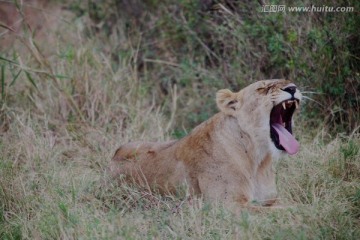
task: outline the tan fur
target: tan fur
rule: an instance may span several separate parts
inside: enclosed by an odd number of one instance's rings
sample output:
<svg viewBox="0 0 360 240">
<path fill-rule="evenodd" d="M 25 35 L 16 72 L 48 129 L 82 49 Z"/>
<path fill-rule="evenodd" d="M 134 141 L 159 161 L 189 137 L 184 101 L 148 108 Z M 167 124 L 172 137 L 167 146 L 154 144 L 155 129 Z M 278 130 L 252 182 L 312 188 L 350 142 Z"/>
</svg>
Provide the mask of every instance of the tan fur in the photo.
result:
<svg viewBox="0 0 360 240">
<path fill-rule="evenodd" d="M 270 131 L 269 120 L 272 107 L 289 97 L 281 89 L 290 84 L 287 80 L 264 80 L 252 84 L 237 93 L 233 93 L 229 90 L 221 90 L 217 92 L 216 99 L 220 112 L 198 126 L 187 136 L 179 140 L 175 140 L 163 143 L 153 142 L 136 142 L 125 144 L 117 150 L 112 160 L 110 170 L 112 177 L 123 175 L 127 181 L 134 181 L 142 186 L 151 189 L 155 187 L 164 193 L 173 192 L 180 186 L 185 184 L 189 187 L 191 194 L 200 195 L 209 200 L 244 206 L 254 201 L 266 206 L 274 203 L 277 195 L 274 172 L 272 166 L 273 158 L 278 158 L 282 151 L 276 149 L 270 138 Z"/>
</svg>

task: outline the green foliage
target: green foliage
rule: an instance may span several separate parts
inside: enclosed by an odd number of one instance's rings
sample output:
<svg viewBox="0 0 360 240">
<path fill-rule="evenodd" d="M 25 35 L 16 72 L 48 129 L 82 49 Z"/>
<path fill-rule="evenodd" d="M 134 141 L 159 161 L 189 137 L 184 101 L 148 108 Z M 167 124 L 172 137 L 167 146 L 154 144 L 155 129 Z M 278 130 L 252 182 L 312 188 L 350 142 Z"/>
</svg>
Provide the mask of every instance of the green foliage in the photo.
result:
<svg viewBox="0 0 360 240">
<path fill-rule="evenodd" d="M 198 102 L 198 96 L 202 97 L 208 89 L 229 87 L 236 91 L 253 80 L 265 78 L 291 78 L 304 90 L 319 94 L 307 96 L 313 100 L 307 103 L 304 113 L 308 118 L 308 127 L 326 126 L 331 130 L 350 132 L 359 125 L 359 99 L 356 95 L 360 88 L 358 60 L 360 38 L 357 29 L 360 20 L 355 13 L 318 13 L 311 15 L 307 13 L 261 13 L 258 3 L 226 1 L 217 3 L 203 1 L 150 1 L 127 3 L 108 0 L 100 4 L 92 0 L 88 7 L 82 5 L 82 13 L 89 11 L 91 19 L 96 22 L 103 21 L 104 23 L 113 22 L 107 28 L 116 29 L 118 21 L 125 21 L 128 27 L 127 33 L 136 43 L 140 37 L 147 40 L 140 43 L 138 65 L 146 64 L 151 70 L 147 79 L 152 82 L 157 78 L 166 85 L 156 90 L 160 96 L 166 97 L 167 88 L 172 87 L 167 82 L 178 83 L 183 97 L 190 97 Z M 143 62 L 145 58 L 174 63 L 183 63 L 191 60 L 190 68 L 182 68 L 180 74 L 187 74 L 186 78 L 179 76 L 179 71 L 171 65 L 152 64 Z M 196 119 L 189 114 L 195 110 L 190 107 L 179 119 L 183 125 L 190 126 L 198 124 L 203 118 Z M 205 109 L 213 108 L 213 95 L 206 97 Z M 307 6 L 311 3 L 297 1 L 287 6 Z M 347 2 L 337 2 L 335 6 L 348 6 Z M 360 7 L 359 3 L 352 3 L 355 10 Z M 184 107 L 186 101 L 180 101 L 180 107 Z M 208 82 L 209 77 L 217 80 Z M 118 16 L 128 16 L 127 20 Z M 103 14 L 106 7 L 108 14 Z M 206 72 L 201 74 L 198 69 Z"/>
<path fill-rule="evenodd" d="M 203 1 L 115 1 L 111 0 L 101 1 L 91 0 L 87 2 L 81 1 L 72 1 L 68 9 L 76 14 L 79 19 L 88 16 L 93 24 L 84 26 L 85 32 L 90 38 L 94 36 L 105 41 L 110 36 L 121 34 L 127 36 L 130 44 L 119 41 L 111 46 L 109 53 L 113 56 L 112 63 L 113 69 L 119 68 L 122 60 L 133 56 L 134 69 L 139 72 L 138 77 L 143 86 L 152 86 L 141 90 L 144 95 L 150 92 L 157 94 L 156 103 L 160 105 L 165 102 L 174 84 L 179 87 L 179 107 L 184 110 L 177 114 L 177 122 L 187 128 L 191 128 L 201 122 L 209 109 L 216 109 L 214 102 L 214 95 L 208 93 L 220 88 L 230 88 L 236 91 L 255 80 L 273 78 L 286 78 L 294 80 L 305 93 L 305 100 L 310 99 L 304 107 L 304 114 L 308 128 L 326 127 L 334 133 L 341 131 L 349 133 L 360 124 L 360 101 L 357 93 L 360 91 L 359 55 L 360 37 L 358 31 L 360 20 L 356 13 L 293 13 L 289 12 L 269 13 L 260 12 L 260 6 L 256 2 L 224 1 L 217 2 Z M 5 78 L 8 70 L 19 63 L 5 55 L 2 59 L 1 72 L 2 98 L 4 98 L 9 85 Z M 74 49 L 68 46 L 65 50 L 61 49 L 59 56 L 66 61 L 74 62 Z M 36 88 L 35 72 L 25 69 L 25 76 L 32 86 Z M 12 72 L 11 86 L 16 81 L 23 68 L 18 68 Z M 80 110 L 81 106 L 73 106 L 74 110 L 73 116 L 85 119 Z M 296 1 L 285 6 L 309 6 L 314 3 Z M 54 73 L 52 69 L 46 69 L 49 74 L 56 78 L 65 74 Z M 202 101 L 201 107 L 187 105 L 189 101 L 197 103 Z M 337 2 L 334 6 L 348 6 L 348 2 Z M 360 8 L 360 3 L 354 3 L 351 7 Z M 97 46 L 98 51 L 102 51 L 104 44 Z M 68 96 L 70 102 L 72 97 Z"/>
</svg>

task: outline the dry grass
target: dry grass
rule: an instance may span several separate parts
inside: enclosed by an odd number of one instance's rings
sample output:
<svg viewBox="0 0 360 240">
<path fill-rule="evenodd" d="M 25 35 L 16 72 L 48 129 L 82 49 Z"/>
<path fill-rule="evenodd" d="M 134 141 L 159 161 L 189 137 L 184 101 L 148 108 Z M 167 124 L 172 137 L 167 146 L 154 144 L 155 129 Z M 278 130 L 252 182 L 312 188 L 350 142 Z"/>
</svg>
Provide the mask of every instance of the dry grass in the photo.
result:
<svg viewBox="0 0 360 240">
<path fill-rule="evenodd" d="M 281 202 L 289 208 L 255 212 L 245 210 L 236 216 L 219 205 L 211 206 L 200 199 L 189 199 L 184 196 L 160 196 L 154 193 L 150 194 L 130 186 L 120 186 L 107 180 L 106 168 L 116 148 L 121 144 L 133 139 L 163 140 L 170 138 L 175 119 L 174 115 L 181 114 L 182 108 L 175 111 L 177 98 L 192 104 L 194 100 L 191 96 L 178 95 L 174 87 L 165 101 L 159 104 L 151 86 L 142 81 L 149 77 L 147 70 L 139 71 L 135 62 L 139 50 L 137 45 L 119 33 L 114 33 L 106 40 L 106 47 L 121 43 L 130 49 L 131 54 L 118 59 L 118 64 L 114 67 L 112 57 L 103 46 L 105 40 L 96 37 L 86 38 L 81 32 L 88 20 L 83 19 L 74 25 L 61 20 L 58 28 L 48 32 L 50 40 L 35 39 L 24 33 L 17 37 L 17 42 L 2 55 L 5 78 L 1 105 L 0 172 L 0 238 L 5 239 L 149 239 L 350 239 L 360 239 L 360 135 L 356 132 L 350 136 L 329 137 L 322 131 L 314 138 L 303 130 L 306 119 L 301 119 L 296 131 L 302 144 L 301 152 L 297 156 L 284 158 L 277 165 L 277 179 Z M 19 70 L 22 71 L 14 84 L 9 86 Z"/>
<path fill-rule="evenodd" d="M 155 132 L 161 136 L 161 131 L 139 130 L 144 134 L 136 136 L 134 128 L 119 139 L 120 129 L 108 134 L 104 127 L 60 127 L 55 131 L 50 129 L 46 122 L 28 113 L 17 114 L 8 132 L 3 136 L 1 146 L 2 157 L 0 166 L 1 208 L 3 217 L 0 223 L 2 237 L 10 239 L 20 235 L 24 238 L 94 238 L 98 239 L 117 238 L 142 239 L 146 238 L 233 239 L 245 238 L 256 239 L 270 238 L 281 239 L 295 238 L 356 239 L 360 236 L 358 219 L 360 215 L 359 148 L 360 143 L 358 137 L 351 140 L 358 150 L 349 160 L 353 172 L 351 177 L 345 177 L 345 171 L 339 172 L 341 163 L 344 159 L 342 149 L 350 147 L 348 139 L 337 138 L 328 144 L 319 143 L 316 138 L 313 142 L 302 140 L 302 149 L 298 156 L 281 160 L 277 165 L 278 180 L 281 202 L 291 207 L 284 209 L 270 210 L 257 213 L 246 210 L 235 216 L 220 206 L 209 206 L 200 199 L 188 199 L 182 196 L 174 196 L 162 197 L 156 194 L 149 194 L 138 189 L 125 186 L 119 186 L 112 182 L 106 182 L 105 169 L 116 147 L 127 139 L 140 137 L 151 138 Z M 152 121 L 152 126 L 158 125 L 157 117 L 150 113 L 143 120 Z"/>
</svg>

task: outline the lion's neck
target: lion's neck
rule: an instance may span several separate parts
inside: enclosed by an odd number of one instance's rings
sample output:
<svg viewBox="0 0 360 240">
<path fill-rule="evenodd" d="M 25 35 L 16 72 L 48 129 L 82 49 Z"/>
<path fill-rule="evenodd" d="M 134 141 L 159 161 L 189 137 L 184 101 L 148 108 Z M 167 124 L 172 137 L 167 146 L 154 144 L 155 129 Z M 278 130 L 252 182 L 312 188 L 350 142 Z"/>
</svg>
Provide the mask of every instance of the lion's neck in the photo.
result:
<svg viewBox="0 0 360 240">
<path fill-rule="evenodd" d="M 245 162 L 249 163 L 249 168 L 256 170 L 263 160 L 269 153 L 268 146 L 264 145 L 266 144 L 265 140 L 260 138 L 265 134 L 262 132 L 253 132 L 254 128 L 250 129 L 245 125 L 241 125 L 237 119 L 226 115 L 220 112 L 198 126 L 187 136 L 179 142 L 181 148 L 198 150 L 200 148 L 207 151 L 216 151 L 217 156 L 225 156 L 229 159 L 231 159 L 235 162 L 241 159 L 248 159 Z"/>
<path fill-rule="evenodd" d="M 236 118 L 224 115 L 220 113 L 213 117 L 212 121 L 219 122 L 215 126 L 214 131 L 220 142 L 223 146 L 224 150 L 232 153 L 236 153 L 238 157 L 248 158 L 250 163 L 254 165 L 253 167 L 256 168 L 261 164 L 263 160 L 269 153 L 268 139 L 263 139 L 264 133 L 262 129 L 258 129 L 250 128 L 245 124 L 241 124 Z M 253 132 L 258 131 L 260 132 Z"/>
</svg>

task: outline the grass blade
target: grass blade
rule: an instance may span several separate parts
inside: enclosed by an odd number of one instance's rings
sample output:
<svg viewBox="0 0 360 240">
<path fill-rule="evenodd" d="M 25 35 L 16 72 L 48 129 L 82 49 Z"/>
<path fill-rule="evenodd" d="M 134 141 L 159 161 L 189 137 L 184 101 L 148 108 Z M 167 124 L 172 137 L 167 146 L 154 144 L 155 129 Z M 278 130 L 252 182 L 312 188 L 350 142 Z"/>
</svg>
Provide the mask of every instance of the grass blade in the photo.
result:
<svg viewBox="0 0 360 240">
<path fill-rule="evenodd" d="M 15 82 L 22 71 L 21 68 L 19 71 L 14 77 L 12 81 L 9 85 L 10 86 L 14 85 L 15 83 Z"/>
<path fill-rule="evenodd" d="M 1 56 L 0 55 L 0 60 L 1 60 L 5 61 L 9 63 L 16 64 L 16 65 L 19 64 L 14 61 L 8 59 Z"/>
<path fill-rule="evenodd" d="M 1 96 L 3 100 L 5 97 L 5 65 L 1 65 Z"/>
<path fill-rule="evenodd" d="M 70 77 L 66 75 L 63 75 L 57 74 L 53 76 L 56 77 L 58 79 L 70 79 Z"/>
<path fill-rule="evenodd" d="M 31 76 L 31 74 L 29 72 L 25 71 L 25 73 L 27 78 L 33 86 L 37 89 L 38 89 L 36 84 L 35 83 L 35 82 Z"/>
<path fill-rule="evenodd" d="M 9 26 L 8 26 L 5 24 L 1 22 L 0 23 L 0 27 L 4 28 L 12 32 L 15 32 L 15 30 Z"/>
</svg>

